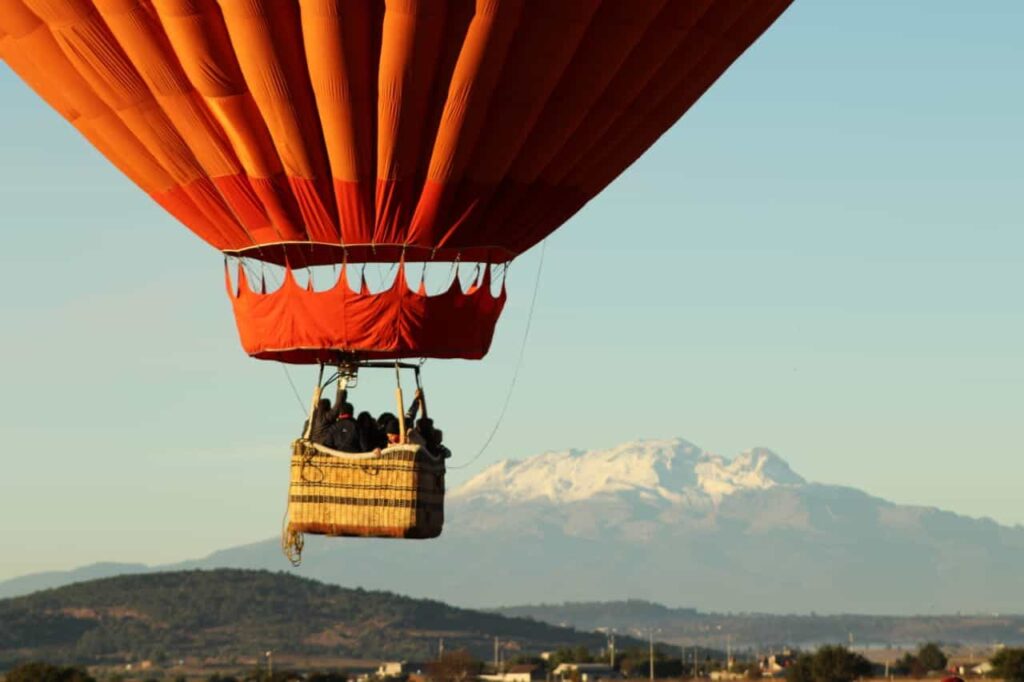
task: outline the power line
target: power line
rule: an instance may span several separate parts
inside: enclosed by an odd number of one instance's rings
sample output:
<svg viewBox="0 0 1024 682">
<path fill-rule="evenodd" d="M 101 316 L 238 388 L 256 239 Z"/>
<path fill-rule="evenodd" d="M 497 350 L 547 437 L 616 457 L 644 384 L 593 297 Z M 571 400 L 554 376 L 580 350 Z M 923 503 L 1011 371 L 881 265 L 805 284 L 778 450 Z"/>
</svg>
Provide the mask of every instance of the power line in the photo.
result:
<svg viewBox="0 0 1024 682">
<path fill-rule="evenodd" d="M 546 240 L 542 243 L 539 263 L 536 276 L 534 289 L 529 309 L 528 317 L 517 361 L 502 408 L 492 430 L 478 452 L 469 460 L 458 465 L 446 467 L 450 470 L 466 468 L 475 462 L 484 454 L 499 430 L 509 407 L 523 362 L 537 299 L 546 250 Z"/>
</svg>

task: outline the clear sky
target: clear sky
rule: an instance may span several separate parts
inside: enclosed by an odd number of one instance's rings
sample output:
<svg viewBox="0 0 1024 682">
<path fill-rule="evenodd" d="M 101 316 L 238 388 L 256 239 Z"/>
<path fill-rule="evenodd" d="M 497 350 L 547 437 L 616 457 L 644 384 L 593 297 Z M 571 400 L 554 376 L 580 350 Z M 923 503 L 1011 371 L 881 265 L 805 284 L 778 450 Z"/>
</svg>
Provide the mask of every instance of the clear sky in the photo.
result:
<svg viewBox="0 0 1024 682">
<path fill-rule="evenodd" d="M 807 479 L 857 487 L 898 502 L 933 505 L 1010 524 L 1024 523 L 1022 418 L 1024 398 L 1024 4 L 1018 0 L 797 0 L 793 7 L 642 160 L 549 240 L 529 345 L 510 409 L 489 450 L 471 466 L 451 473 L 453 485 L 501 458 L 526 456 L 550 449 L 608 447 L 634 438 L 680 436 L 723 456 L 761 445 L 773 448 Z M 276 535 L 284 508 L 289 445 L 304 418 L 280 366 L 248 359 L 239 349 L 218 256 L 155 206 L 0 65 L 0 449 L 0 578 L 103 560 L 164 562 Z M 517 260 L 511 272 L 510 302 L 489 357 L 481 363 L 431 362 L 426 369 L 432 407 L 459 462 L 473 456 L 495 423 L 519 352 L 540 251 Z M 356 408 L 390 407 L 389 377 L 366 375 Z M 300 368 L 292 372 L 305 401 L 313 374 Z"/>
</svg>

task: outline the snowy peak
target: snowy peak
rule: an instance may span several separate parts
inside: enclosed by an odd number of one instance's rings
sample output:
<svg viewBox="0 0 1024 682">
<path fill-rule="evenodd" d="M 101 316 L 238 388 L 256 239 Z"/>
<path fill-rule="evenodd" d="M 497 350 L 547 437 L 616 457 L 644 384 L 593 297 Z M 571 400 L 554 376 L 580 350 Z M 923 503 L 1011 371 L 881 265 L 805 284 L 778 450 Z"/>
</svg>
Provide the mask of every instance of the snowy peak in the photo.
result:
<svg viewBox="0 0 1024 682">
<path fill-rule="evenodd" d="M 716 500 L 741 490 L 758 489 L 765 489 L 780 485 L 800 485 L 805 483 L 804 479 L 792 471 L 788 464 L 774 452 L 764 448 L 757 448 L 743 452 L 731 461 L 720 456 L 708 455 L 695 467 L 700 485 L 704 492 Z"/>
<path fill-rule="evenodd" d="M 451 494 L 452 500 L 463 501 L 482 499 L 506 502 L 545 501 L 558 504 L 634 493 L 675 503 L 702 498 L 717 503 L 724 497 L 743 490 L 764 489 L 782 485 L 800 485 L 805 481 L 792 471 L 786 462 L 770 450 L 757 448 L 745 452 L 732 459 L 708 453 L 681 438 L 663 440 L 642 440 L 623 444 L 607 450 L 550 452 L 522 460 L 505 460 L 495 464 L 468 481 Z"/>
</svg>

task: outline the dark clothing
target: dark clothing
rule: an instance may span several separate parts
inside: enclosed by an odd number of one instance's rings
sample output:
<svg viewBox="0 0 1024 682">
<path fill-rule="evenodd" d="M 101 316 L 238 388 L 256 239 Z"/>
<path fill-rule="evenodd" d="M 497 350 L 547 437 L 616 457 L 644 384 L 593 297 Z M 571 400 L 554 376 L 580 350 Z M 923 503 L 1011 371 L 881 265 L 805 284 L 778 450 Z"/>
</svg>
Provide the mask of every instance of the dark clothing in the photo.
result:
<svg viewBox="0 0 1024 682">
<path fill-rule="evenodd" d="M 393 421 L 397 421 L 397 417 L 393 414 L 389 412 L 384 412 L 378 417 L 377 421 L 378 427 L 381 431 L 386 433 L 387 428 L 389 424 Z"/>
<path fill-rule="evenodd" d="M 432 420 L 420 420 L 426 422 L 425 427 L 427 428 L 428 448 L 433 454 L 440 456 L 445 459 L 452 457 L 451 451 L 443 444 L 443 433 L 438 429 L 434 428 Z"/>
<path fill-rule="evenodd" d="M 431 453 L 446 459 L 451 457 L 451 452 L 447 447 L 442 444 L 442 433 L 434 427 L 433 421 L 428 418 L 422 418 L 416 424 L 416 426 L 412 433 L 416 433 L 423 441 L 421 444 Z"/>
<path fill-rule="evenodd" d="M 343 404 L 339 403 L 328 410 L 324 411 L 318 408 L 314 411 L 313 418 L 313 425 L 310 433 L 309 440 L 316 444 L 327 445 L 329 431 L 340 415 Z M 303 428 L 303 434 L 305 434 L 308 423 L 308 419 Z"/>
<path fill-rule="evenodd" d="M 358 435 L 361 449 L 364 452 L 371 452 L 376 449 L 386 447 L 387 443 L 386 437 L 377 426 L 375 422 L 359 423 Z"/>
<path fill-rule="evenodd" d="M 378 430 L 376 420 L 367 412 L 361 412 L 356 419 L 357 430 L 361 452 L 371 452 L 378 446 L 379 438 L 377 434 Z"/>
<path fill-rule="evenodd" d="M 416 429 L 423 437 L 425 441 L 425 447 L 432 453 L 437 454 L 437 447 L 440 443 L 433 425 L 432 420 L 425 418 L 417 421 Z"/>
<path fill-rule="evenodd" d="M 362 452 L 356 422 L 350 417 L 344 417 L 335 421 L 328 430 L 327 442 L 326 444 L 330 449 L 346 452 Z"/>
<path fill-rule="evenodd" d="M 427 448 L 427 440 L 420 431 L 414 428 L 408 430 L 407 437 L 407 442 L 414 445 L 417 445 L 423 448 Z"/>
</svg>

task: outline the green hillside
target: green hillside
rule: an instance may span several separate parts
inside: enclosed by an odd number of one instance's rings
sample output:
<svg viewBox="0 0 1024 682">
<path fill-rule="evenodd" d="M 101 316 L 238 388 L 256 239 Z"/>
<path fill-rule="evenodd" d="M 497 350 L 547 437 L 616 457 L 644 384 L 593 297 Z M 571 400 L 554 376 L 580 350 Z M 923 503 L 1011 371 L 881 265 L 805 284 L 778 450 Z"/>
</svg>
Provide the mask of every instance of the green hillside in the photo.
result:
<svg viewBox="0 0 1024 682">
<path fill-rule="evenodd" d="M 595 650 L 605 645 L 605 637 L 523 619 L 459 609 L 434 601 L 418 600 L 387 593 L 337 587 L 283 573 L 237 570 L 212 570 L 131 575 L 86 582 L 0 601 L 0 668 L 28 659 L 91 663 L 129 660 L 198 657 L 223 659 L 269 649 L 281 654 L 370 658 L 424 658 L 436 651 L 439 637 L 451 648 L 465 647 L 482 657 L 492 651 L 493 636 L 515 642 L 521 652 L 533 652 L 565 646 L 586 646 Z"/>
</svg>

